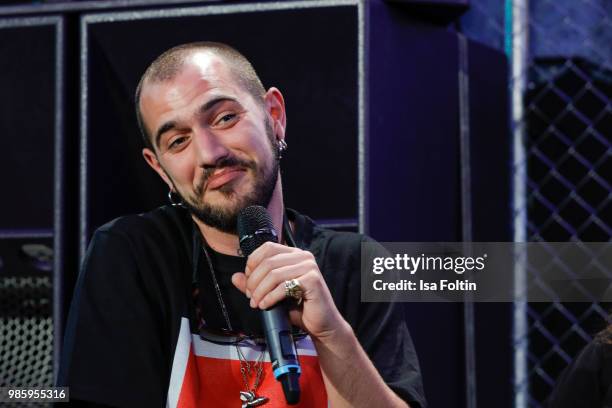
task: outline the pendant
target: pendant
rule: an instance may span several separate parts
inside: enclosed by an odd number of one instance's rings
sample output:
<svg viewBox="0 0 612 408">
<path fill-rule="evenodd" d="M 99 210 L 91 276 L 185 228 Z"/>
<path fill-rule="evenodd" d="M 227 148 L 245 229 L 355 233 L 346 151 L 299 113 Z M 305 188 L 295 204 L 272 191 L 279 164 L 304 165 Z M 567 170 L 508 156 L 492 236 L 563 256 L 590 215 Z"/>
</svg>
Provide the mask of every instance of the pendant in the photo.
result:
<svg viewBox="0 0 612 408">
<path fill-rule="evenodd" d="M 243 402 L 241 408 L 257 407 L 264 404 L 268 402 L 268 398 L 263 396 L 257 397 L 254 391 L 240 391 L 240 398 Z"/>
</svg>

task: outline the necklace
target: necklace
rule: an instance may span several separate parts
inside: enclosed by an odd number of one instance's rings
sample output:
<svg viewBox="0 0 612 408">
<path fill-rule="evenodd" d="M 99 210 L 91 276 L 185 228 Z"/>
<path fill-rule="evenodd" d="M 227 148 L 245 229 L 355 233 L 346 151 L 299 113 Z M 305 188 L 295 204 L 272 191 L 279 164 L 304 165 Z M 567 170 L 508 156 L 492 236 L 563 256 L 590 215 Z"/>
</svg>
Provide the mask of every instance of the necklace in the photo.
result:
<svg viewBox="0 0 612 408">
<path fill-rule="evenodd" d="M 260 384 L 263 372 L 263 360 L 265 353 L 265 343 L 259 356 L 252 365 L 243 354 L 239 344 L 235 345 L 240 363 L 240 370 L 246 391 L 240 391 L 240 399 L 242 402 L 241 408 L 257 407 L 264 404 L 270 400 L 266 396 L 257 396 L 256 391 Z M 225 303 L 223 299 L 220 287 L 217 281 L 211 258 L 206 248 L 206 242 L 202 246 L 212 278 L 217 298 L 221 308 L 223 316 L 229 330 L 233 332 L 233 329 Z M 254 373 L 255 377 L 252 388 L 249 386 L 252 373 Z"/>
</svg>

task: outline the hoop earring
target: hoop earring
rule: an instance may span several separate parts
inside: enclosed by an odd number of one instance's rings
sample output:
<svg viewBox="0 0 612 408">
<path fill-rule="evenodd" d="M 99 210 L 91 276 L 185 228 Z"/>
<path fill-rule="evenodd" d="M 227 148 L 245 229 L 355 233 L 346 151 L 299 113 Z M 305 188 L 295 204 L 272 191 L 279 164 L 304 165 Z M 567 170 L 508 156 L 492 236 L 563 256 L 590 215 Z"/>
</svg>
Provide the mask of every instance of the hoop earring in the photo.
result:
<svg viewBox="0 0 612 408">
<path fill-rule="evenodd" d="M 170 189 L 167 196 L 170 203 L 173 207 L 175 207 L 186 208 L 183 202 L 180 198 L 177 200 L 176 196 L 178 195 L 171 189 Z"/>
<path fill-rule="evenodd" d="M 285 140 L 284 139 L 280 139 L 279 141 L 278 139 L 278 157 L 280 160 L 283 156 L 283 152 L 287 150 L 288 146 Z"/>
</svg>

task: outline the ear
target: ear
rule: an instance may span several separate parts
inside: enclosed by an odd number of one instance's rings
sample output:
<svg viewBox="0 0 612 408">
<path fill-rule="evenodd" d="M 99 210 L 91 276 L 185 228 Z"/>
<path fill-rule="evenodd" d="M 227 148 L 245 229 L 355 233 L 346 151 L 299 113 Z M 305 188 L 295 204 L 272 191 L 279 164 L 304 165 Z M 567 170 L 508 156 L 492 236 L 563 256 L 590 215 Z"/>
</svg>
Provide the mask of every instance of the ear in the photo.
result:
<svg viewBox="0 0 612 408">
<path fill-rule="evenodd" d="M 147 148 L 143 148 L 142 153 L 144 158 L 147 163 L 163 180 L 167 184 L 171 191 L 173 189 L 173 184 L 172 182 L 160 164 L 155 153 L 151 149 Z"/>
<path fill-rule="evenodd" d="M 286 124 L 287 123 L 284 98 L 281 92 L 276 87 L 271 87 L 264 96 L 266 112 L 272 118 L 273 127 L 276 137 L 280 140 L 285 138 Z"/>
</svg>

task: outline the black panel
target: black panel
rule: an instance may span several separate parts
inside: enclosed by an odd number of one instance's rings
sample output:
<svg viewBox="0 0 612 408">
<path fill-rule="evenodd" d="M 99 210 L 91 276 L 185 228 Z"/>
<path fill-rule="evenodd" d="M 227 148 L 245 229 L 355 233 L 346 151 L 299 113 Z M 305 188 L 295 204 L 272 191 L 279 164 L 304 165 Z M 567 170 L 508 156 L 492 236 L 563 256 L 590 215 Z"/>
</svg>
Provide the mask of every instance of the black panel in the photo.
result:
<svg viewBox="0 0 612 408">
<path fill-rule="evenodd" d="M 55 27 L 51 25 L 8 28 L 0 28 L 0 88 L 2 96 L 0 104 L 0 149 L 3 153 L 0 163 L 3 197 L 0 207 L 0 230 L 46 229 L 53 229 L 53 204 L 55 121 Z"/>
<path fill-rule="evenodd" d="M 460 198 L 459 169 L 457 43 L 456 35 L 443 29 L 418 22 L 404 11 L 378 3 L 371 3 L 370 25 L 386 28 L 370 32 L 368 97 L 368 201 L 369 231 L 375 239 L 383 241 L 460 241 Z M 465 381 L 463 327 L 463 304 L 407 303 L 405 307 L 407 319 L 420 360 L 426 396 L 430 407 L 461 407 L 465 405 Z"/>
<path fill-rule="evenodd" d="M 355 7 L 323 8 L 161 19 L 91 24 L 89 28 L 89 88 L 88 127 L 89 153 L 87 160 L 89 199 L 90 230 L 114 217 L 128 213 L 141 212 L 165 203 L 166 187 L 145 163 L 140 152 L 142 147 L 133 110 L 133 95 L 138 79 L 148 64 L 163 51 L 177 44 L 201 40 L 221 41 L 233 45 L 250 59 L 266 87 L 275 86 L 283 92 L 287 107 L 289 148 L 281 164 L 286 204 L 319 219 L 356 219 L 357 212 L 357 12 Z"/>
<path fill-rule="evenodd" d="M 456 33 L 417 21 L 408 9 L 372 3 L 370 7 L 370 25 L 385 28 L 370 31 L 368 94 L 368 143 L 367 154 L 369 231 L 374 238 L 385 241 L 460 241 L 462 237 L 459 122 L 458 37 Z M 474 241 L 508 241 L 511 237 L 510 222 L 510 146 L 506 112 L 507 106 L 506 62 L 503 55 L 470 42 L 469 49 L 471 178 L 472 224 Z M 463 407 L 466 402 L 464 320 L 463 304 L 418 304 L 405 304 L 407 317 L 420 358 L 427 398 L 431 407 Z M 478 304 L 475 311 L 477 395 L 479 406 L 508 406 L 511 401 L 511 305 Z"/>
<path fill-rule="evenodd" d="M 391 4 L 404 9 L 413 15 L 418 16 L 426 21 L 429 21 L 444 25 L 456 20 L 469 9 L 469 0 L 386 0 Z"/>
<path fill-rule="evenodd" d="M 511 186 L 512 177 L 511 146 L 507 84 L 507 62 L 505 56 L 500 52 L 470 41 L 468 50 L 469 60 L 469 90 L 471 165 L 471 185 L 474 241 L 512 241 Z"/>
<path fill-rule="evenodd" d="M 500 52 L 470 41 L 468 50 L 469 60 L 469 89 L 471 166 L 472 226 L 473 242 L 512 242 L 511 183 L 511 143 L 508 110 L 507 62 L 505 56 Z M 512 335 L 513 303 L 477 303 L 474 308 L 477 387 L 478 406 L 495 406 L 500 408 L 513 406 L 512 372 L 513 366 L 513 352 Z"/>
<path fill-rule="evenodd" d="M 382 5 L 372 5 L 371 19 L 379 24 L 387 24 L 387 30 L 372 31 L 370 42 L 377 45 L 369 48 L 369 112 L 368 116 L 369 230 L 373 237 L 382 241 L 453 241 L 460 240 L 459 167 L 457 57 L 457 41 L 455 35 L 443 29 L 422 25 L 410 20 L 406 14 Z"/>
<path fill-rule="evenodd" d="M 53 260 L 53 237 L 22 237 L 12 238 L 0 237 L 0 277 L 5 285 L 3 289 L 10 287 L 11 282 L 5 278 L 18 278 L 37 277 L 44 276 L 48 277 L 52 274 Z"/>
</svg>

